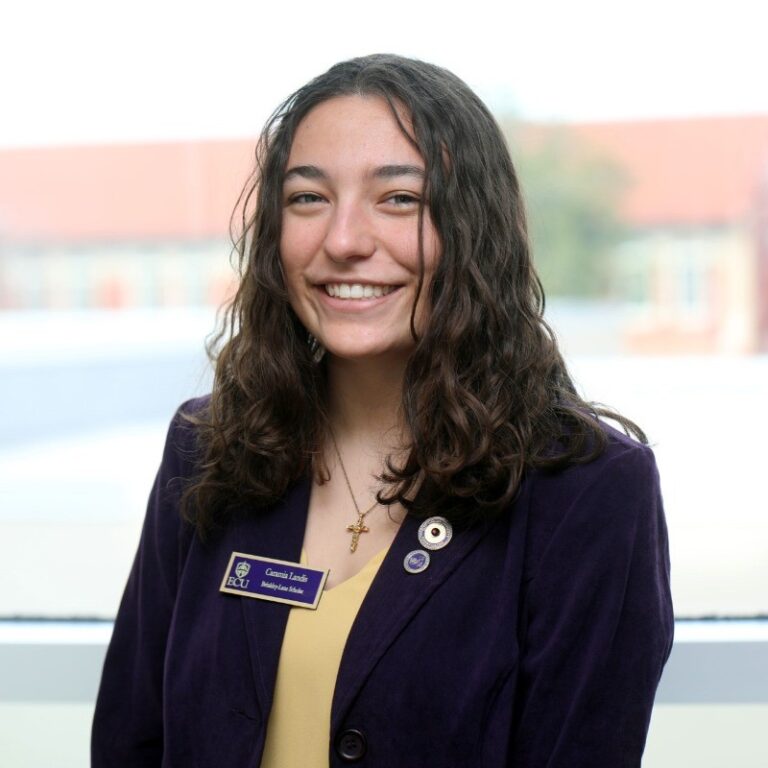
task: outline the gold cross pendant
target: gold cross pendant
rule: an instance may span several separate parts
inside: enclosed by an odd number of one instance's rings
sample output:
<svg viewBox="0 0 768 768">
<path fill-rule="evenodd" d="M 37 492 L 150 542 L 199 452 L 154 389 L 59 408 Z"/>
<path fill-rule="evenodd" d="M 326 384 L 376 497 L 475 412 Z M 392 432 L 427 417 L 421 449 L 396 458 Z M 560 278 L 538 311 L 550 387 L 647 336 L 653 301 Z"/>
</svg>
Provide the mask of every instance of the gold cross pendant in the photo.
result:
<svg viewBox="0 0 768 768">
<path fill-rule="evenodd" d="M 356 551 L 361 533 L 369 532 L 369 528 L 364 524 L 363 515 L 360 514 L 356 523 L 348 525 L 346 529 L 347 531 L 352 533 L 352 539 L 350 545 L 350 552 L 354 553 Z"/>
</svg>

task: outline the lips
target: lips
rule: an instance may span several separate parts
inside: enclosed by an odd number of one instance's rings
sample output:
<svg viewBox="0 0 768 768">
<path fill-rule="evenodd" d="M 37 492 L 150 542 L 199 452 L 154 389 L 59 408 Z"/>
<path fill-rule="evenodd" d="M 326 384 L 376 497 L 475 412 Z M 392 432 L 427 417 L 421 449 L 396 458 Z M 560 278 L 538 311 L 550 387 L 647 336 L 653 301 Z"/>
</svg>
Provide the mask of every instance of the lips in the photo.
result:
<svg viewBox="0 0 768 768">
<path fill-rule="evenodd" d="M 327 283 L 322 286 L 328 296 L 335 298 L 346 299 L 360 300 L 380 298 L 387 295 L 396 289 L 399 286 L 391 285 L 380 285 L 356 283 L 352 284 L 346 283 Z"/>
</svg>

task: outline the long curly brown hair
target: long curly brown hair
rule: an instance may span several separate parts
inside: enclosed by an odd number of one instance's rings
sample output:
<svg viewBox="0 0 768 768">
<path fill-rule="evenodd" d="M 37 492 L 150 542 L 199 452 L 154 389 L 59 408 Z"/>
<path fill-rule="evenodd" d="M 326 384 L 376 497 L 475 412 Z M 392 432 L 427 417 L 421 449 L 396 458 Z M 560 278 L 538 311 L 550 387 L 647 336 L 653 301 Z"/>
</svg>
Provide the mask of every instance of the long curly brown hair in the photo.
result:
<svg viewBox="0 0 768 768">
<path fill-rule="evenodd" d="M 374 55 L 339 63 L 291 95 L 268 120 L 256 150 L 256 169 L 240 198 L 234 236 L 241 281 L 210 350 L 216 366 L 213 390 L 208 406 L 189 417 L 196 425 L 200 441 L 199 474 L 185 491 L 184 509 L 203 535 L 225 523 L 235 508 L 263 508 L 277 501 L 295 481 L 311 472 L 323 479 L 322 448 L 329 430 L 322 353 L 289 304 L 279 253 L 283 176 L 297 125 L 318 104 L 339 96 L 355 95 L 384 98 L 405 134 L 422 155 L 426 169 L 424 199 L 443 248 L 431 284 L 422 286 L 431 318 L 419 337 L 410 318 L 415 344 L 403 381 L 402 410 L 412 440 L 404 463 L 390 462 L 382 478 L 387 484 L 379 494 L 380 503 L 399 502 L 412 514 L 425 515 L 436 510 L 457 522 L 469 522 L 502 512 L 509 504 L 528 468 L 554 470 L 596 457 L 608 441 L 597 416 L 608 416 L 644 442 L 643 432 L 625 417 L 579 398 L 544 315 L 544 294 L 531 260 L 524 208 L 517 176 L 503 136 L 489 110 L 464 82 L 441 67 L 393 55 Z M 409 131 L 399 121 L 402 113 L 410 117 Z"/>
</svg>

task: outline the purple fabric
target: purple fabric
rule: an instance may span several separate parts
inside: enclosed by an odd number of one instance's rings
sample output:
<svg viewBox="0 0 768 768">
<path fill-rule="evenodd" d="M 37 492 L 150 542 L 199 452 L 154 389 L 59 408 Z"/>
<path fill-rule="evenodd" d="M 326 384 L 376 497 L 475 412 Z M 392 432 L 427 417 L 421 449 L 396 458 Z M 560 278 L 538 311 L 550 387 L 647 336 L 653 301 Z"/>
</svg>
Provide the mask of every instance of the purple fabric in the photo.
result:
<svg viewBox="0 0 768 768">
<path fill-rule="evenodd" d="M 554 474 L 530 472 L 510 512 L 492 525 L 456 530 L 448 547 L 432 552 L 430 566 L 420 574 L 408 574 L 402 564 L 407 553 L 418 548 L 418 520 L 406 518 L 364 601 L 345 646 L 333 700 L 329 765 L 346 765 L 333 746 L 344 730 L 362 731 L 366 747 L 358 766 L 569 768 L 639 766 L 657 684 L 671 647 L 673 629 L 667 535 L 652 451 L 607 428 L 610 446 L 598 460 Z M 278 506 L 234 524 L 214 543 L 204 546 L 178 518 L 179 480 L 194 471 L 191 428 L 177 417 L 173 422 L 149 505 L 140 545 L 119 611 L 106 660 L 93 726 L 92 766 L 256 768 L 260 762 L 289 606 L 218 592 L 232 551 L 298 562 L 307 512 L 309 481 L 298 484 Z"/>
</svg>

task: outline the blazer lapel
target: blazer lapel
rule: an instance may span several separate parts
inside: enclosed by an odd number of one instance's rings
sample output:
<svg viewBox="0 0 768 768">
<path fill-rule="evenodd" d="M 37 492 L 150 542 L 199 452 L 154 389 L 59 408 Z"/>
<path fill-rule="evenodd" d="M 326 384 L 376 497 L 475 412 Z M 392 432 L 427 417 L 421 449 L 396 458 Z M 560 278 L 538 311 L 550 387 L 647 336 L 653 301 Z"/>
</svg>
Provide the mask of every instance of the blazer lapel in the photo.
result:
<svg viewBox="0 0 768 768">
<path fill-rule="evenodd" d="M 336 731 L 362 686 L 379 660 L 399 634 L 435 591 L 456 568 L 487 532 L 487 527 L 482 525 L 454 532 L 452 540 L 443 549 L 431 552 L 429 567 L 421 573 L 411 574 L 404 570 L 404 561 L 407 554 L 413 550 L 422 548 L 418 540 L 418 529 L 422 521 L 409 515 L 403 523 L 384 560 L 359 610 L 346 644 L 337 678 L 332 711 L 332 732 Z"/>
<path fill-rule="evenodd" d="M 310 488 L 309 478 L 298 482 L 282 500 L 271 509 L 254 514 L 251 518 L 241 520 L 235 528 L 233 544 L 237 551 L 260 556 L 293 562 L 299 562 L 306 523 Z M 242 597 L 241 603 L 252 669 L 259 702 L 265 721 L 271 708 L 279 658 L 290 606 L 282 603 Z"/>
</svg>

